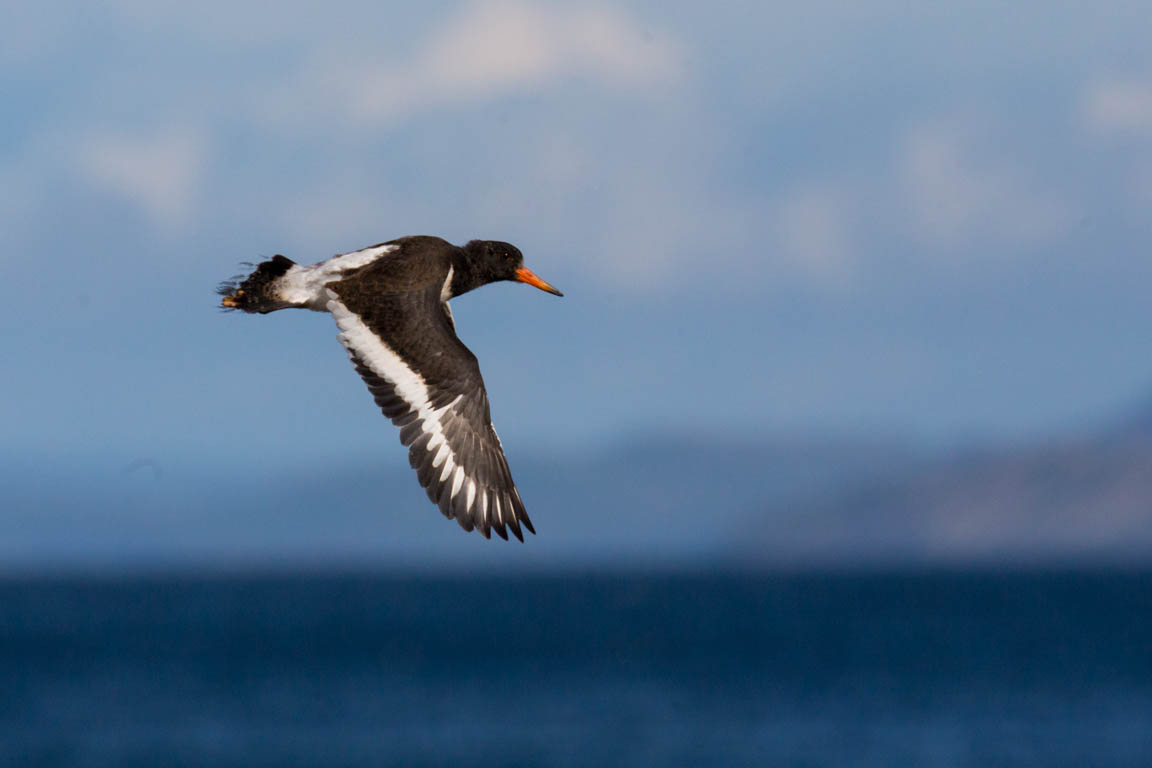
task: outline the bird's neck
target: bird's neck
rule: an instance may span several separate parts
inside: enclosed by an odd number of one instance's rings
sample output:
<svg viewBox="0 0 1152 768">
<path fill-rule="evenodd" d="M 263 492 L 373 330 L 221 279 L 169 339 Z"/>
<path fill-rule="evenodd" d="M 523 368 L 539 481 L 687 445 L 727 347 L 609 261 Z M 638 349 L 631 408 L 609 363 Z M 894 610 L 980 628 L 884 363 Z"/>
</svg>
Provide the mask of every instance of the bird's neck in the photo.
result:
<svg viewBox="0 0 1152 768">
<path fill-rule="evenodd" d="M 473 260 L 468 258 L 464 252 L 460 250 L 452 255 L 450 262 L 451 273 L 449 279 L 448 298 L 456 297 L 475 289 L 489 282 L 480 274 L 479 265 Z"/>
</svg>

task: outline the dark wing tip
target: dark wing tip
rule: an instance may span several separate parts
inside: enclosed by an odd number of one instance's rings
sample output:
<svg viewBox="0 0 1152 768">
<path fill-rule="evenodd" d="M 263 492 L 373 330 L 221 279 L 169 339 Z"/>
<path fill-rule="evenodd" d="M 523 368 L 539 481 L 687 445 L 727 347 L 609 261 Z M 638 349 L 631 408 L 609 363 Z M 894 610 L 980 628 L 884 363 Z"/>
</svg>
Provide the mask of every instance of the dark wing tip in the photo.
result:
<svg viewBox="0 0 1152 768">
<path fill-rule="evenodd" d="M 508 526 L 511 530 L 513 534 L 520 542 L 524 542 L 524 538 L 520 526 L 519 521 L 514 518 L 509 521 Z"/>
</svg>

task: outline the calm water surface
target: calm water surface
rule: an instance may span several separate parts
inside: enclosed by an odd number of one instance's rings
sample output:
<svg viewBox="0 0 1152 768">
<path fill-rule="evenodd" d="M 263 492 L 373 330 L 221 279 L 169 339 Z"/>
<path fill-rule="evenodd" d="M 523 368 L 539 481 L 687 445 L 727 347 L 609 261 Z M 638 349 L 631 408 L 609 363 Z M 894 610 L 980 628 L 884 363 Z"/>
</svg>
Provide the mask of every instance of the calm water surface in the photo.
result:
<svg viewBox="0 0 1152 768">
<path fill-rule="evenodd" d="M 1152 572 L 1016 573 L 912 572 L 881 574 L 455 575 L 448 576 L 338 575 L 11 579 L 0 583 L 0 765 L 60 766 L 701 765 L 891 766 L 1152 766 Z"/>
</svg>

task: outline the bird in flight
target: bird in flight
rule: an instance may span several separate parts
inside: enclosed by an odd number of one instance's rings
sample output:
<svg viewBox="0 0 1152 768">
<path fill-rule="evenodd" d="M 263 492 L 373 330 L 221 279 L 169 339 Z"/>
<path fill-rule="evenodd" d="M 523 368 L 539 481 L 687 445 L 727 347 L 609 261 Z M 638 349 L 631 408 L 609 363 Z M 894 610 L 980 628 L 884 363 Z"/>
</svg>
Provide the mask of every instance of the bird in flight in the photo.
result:
<svg viewBox="0 0 1152 768">
<path fill-rule="evenodd" d="M 409 461 L 433 504 L 467 531 L 477 530 L 488 539 L 492 530 L 506 540 L 508 529 L 523 542 L 521 526 L 535 533 L 515 485 L 490 416 L 489 402 L 476 357 L 457 337 L 448 300 L 486 284 L 502 280 L 523 282 L 558 296 L 564 295 L 524 266 L 521 251 L 507 242 L 474 240 L 461 247 L 431 236 L 408 236 L 338 256 L 304 267 L 281 255 L 259 264 L 249 276 L 220 284 L 222 308 L 262 314 L 292 307 L 330 313 L 339 327 L 339 339 L 381 410 L 400 430 L 401 443 L 409 448 Z"/>
</svg>

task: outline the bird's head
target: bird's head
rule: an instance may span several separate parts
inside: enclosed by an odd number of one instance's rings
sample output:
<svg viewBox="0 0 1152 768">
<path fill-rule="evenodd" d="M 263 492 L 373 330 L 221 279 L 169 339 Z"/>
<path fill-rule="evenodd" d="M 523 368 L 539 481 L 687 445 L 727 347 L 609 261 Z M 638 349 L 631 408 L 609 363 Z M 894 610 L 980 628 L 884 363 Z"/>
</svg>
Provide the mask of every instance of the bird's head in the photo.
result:
<svg viewBox="0 0 1152 768">
<path fill-rule="evenodd" d="M 474 273 L 481 283 L 500 281 L 513 281 L 522 282 L 558 296 L 564 296 L 561 292 L 537 276 L 523 265 L 523 256 L 519 249 L 508 243 L 500 241 L 474 240 L 464 245 L 464 250 L 473 266 Z"/>
</svg>

